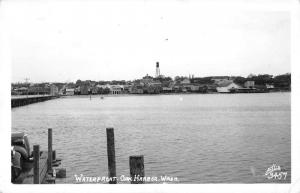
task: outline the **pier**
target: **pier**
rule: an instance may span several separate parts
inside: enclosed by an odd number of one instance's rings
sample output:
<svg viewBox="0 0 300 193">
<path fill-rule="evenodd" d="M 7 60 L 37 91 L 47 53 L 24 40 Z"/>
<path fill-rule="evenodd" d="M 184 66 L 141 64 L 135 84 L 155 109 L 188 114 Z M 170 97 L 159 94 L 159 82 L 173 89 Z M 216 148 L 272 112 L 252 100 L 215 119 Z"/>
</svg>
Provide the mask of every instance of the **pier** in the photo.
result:
<svg viewBox="0 0 300 193">
<path fill-rule="evenodd" d="M 50 127 L 48 130 L 48 151 L 40 151 L 40 145 L 33 145 L 33 149 L 32 153 L 33 157 L 33 162 L 28 162 L 24 163 L 23 168 L 21 173 L 14 182 L 16 184 L 55 184 L 56 178 L 66 178 L 66 168 L 57 168 L 61 163 L 62 159 L 56 158 L 56 151 L 52 149 L 52 130 Z M 109 184 L 117 184 L 118 181 L 116 171 L 115 145 L 114 134 L 114 128 L 106 128 L 107 142 L 108 173 Z M 145 183 L 144 178 L 145 174 L 144 165 L 144 155 L 130 155 L 129 158 L 130 180 L 129 180 L 131 184 L 141 184 Z"/>
<path fill-rule="evenodd" d="M 11 108 L 23 106 L 31 104 L 45 101 L 57 98 L 59 98 L 59 96 L 47 95 L 31 95 L 25 96 L 27 95 L 23 95 L 19 96 L 12 96 L 11 101 Z"/>
<path fill-rule="evenodd" d="M 32 155 L 33 153 L 33 162 L 25 163 L 23 164 L 26 164 L 26 169 L 23 169 L 21 173 L 18 177 L 14 183 L 19 184 L 55 184 L 56 177 L 57 178 L 65 178 L 66 176 L 66 169 L 64 168 L 54 168 L 60 165 L 62 160 L 57 158 L 56 157 L 56 151 L 52 149 L 52 128 L 48 129 L 48 151 L 41 151 L 40 149 L 40 145 L 34 145 Z"/>
</svg>

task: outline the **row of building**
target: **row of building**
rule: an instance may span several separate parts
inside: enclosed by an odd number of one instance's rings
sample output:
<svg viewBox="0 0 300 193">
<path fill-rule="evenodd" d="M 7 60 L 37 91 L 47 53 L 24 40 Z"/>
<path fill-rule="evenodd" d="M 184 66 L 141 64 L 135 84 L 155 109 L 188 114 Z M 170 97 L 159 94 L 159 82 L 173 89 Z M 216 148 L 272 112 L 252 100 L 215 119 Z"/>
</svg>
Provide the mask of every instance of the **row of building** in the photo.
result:
<svg viewBox="0 0 300 193">
<path fill-rule="evenodd" d="M 212 93 L 216 92 L 221 93 L 246 92 L 267 92 L 274 89 L 274 86 L 271 84 L 259 85 L 255 85 L 255 81 L 247 81 L 243 84 L 238 84 L 228 77 L 213 77 L 204 83 L 200 81 L 196 78 L 181 78 L 173 80 L 169 78 L 161 77 L 157 78 L 153 78 L 147 75 L 141 79 L 136 80 L 122 85 L 102 84 L 89 84 L 89 81 L 85 81 L 85 82 L 79 85 L 71 84 L 61 84 L 52 83 L 54 84 L 35 85 L 31 85 L 27 87 L 12 88 L 12 94 L 20 95 L 29 94 L 39 94 L 62 95 L 79 95 L 102 94 L 148 94 L 171 93 Z"/>
<path fill-rule="evenodd" d="M 148 74 L 142 78 L 132 81 L 100 81 L 98 82 L 89 80 L 85 81 L 77 80 L 76 83 L 65 83 L 67 84 L 59 83 L 47 83 L 33 84 L 25 86 L 12 86 L 12 94 L 39 94 L 62 95 L 79 95 L 102 94 L 148 94 L 171 93 L 223 93 L 268 92 L 277 88 L 267 80 L 272 80 L 272 76 L 268 75 L 257 76 L 258 85 L 254 80 L 252 76 L 247 78 L 239 77 L 219 76 L 199 78 L 195 78 L 193 75 L 188 77 L 176 77 L 173 79 L 169 77 L 166 77 L 160 74 L 159 64 L 157 61 L 155 77 L 148 76 Z M 280 83 L 276 85 L 281 85 L 281 83 L 290 90 L 290 74 L 277 76 Z"/>
<path fill-rule="evenodd" d="M 136 80 L 129 84 L 121 85 L 113 85 L 107 84 L 103 85 L 97 84 L 92 86 L 85 84 L 78 86 L 68 86 L 68 83 L 59 89 L 56 85 L 50 85 L 50 95 L 79 95 L 102 94 L 148 94 L 171 93 L 223 93 L 246 92 L 267 92 L 275 88 L 273 85 L 255 85 L 255 81 L 247 81 L 242 85 L 236 83 L 232 80 L 228 78 L 212 78 L 211 83 L 199 83 L 193 79 L 187 78 L 180 80 L 165 80 L 161 81 L 151 77 L 147 76 L 142 79 Z"/>
</svg>

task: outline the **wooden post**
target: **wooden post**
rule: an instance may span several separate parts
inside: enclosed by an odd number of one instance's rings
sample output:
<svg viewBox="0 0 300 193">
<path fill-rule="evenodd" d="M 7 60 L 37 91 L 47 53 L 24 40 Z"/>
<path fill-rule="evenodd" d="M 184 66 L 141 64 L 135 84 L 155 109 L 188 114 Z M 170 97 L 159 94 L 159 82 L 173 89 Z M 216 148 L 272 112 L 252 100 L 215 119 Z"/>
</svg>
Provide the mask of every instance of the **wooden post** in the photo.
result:
<svg viewBox="0 0 300 193">
<path fill-rule="evenodd" d="M 141 184 L 145 182 L 140 178 L 144 177 L 144 159 L 143 155 L 139 156 L 130 156 L 129 159 L 130 171 L 130 175 L 132 179 L 131 184 Z"/>
<path fill-rule="evenodd" d="M 33 148 L 34 165 L 34 172 L 33 170 L 34 174 L 33 180 L 34 182 L 32 183 L 36 184 L 40 184 L 40 174 L 39 176 L 40 170 L 39 166 L 40 158 L 40 146 L 38 145 L 34 145 Z"/>
<path fill-rule="evenodd" d="M 52 153 L 52 160 L 55 161 L 56 159 L 56 150 L 53 150 Z"/>
<path fill-rule="evenodd" d="M 48 164 L 47 162 L 48 168 L 47 167 L 48 171 L 48 172 L 52 172 L 52 130 L 50 127 L 48 130 Z"/>
<path fill-rule="evenodd" d="M 56 170 L 56 177 L 59 178 L 66 178 L 66 169 L 64 168 L 59 168 L 57 169 Z"/>
<path fill-rule="evenodd" d="M 106 128 L 107 140 L 107 149 L 108 163 L 109 177 L 114 179 L 113 180 L 108 182 L 111 184 L 115 184 L 117 183 L 116 174 L 116 168 L 115 153 L 114 136 L 114 129 L 112 128 Z"/>
</svg>

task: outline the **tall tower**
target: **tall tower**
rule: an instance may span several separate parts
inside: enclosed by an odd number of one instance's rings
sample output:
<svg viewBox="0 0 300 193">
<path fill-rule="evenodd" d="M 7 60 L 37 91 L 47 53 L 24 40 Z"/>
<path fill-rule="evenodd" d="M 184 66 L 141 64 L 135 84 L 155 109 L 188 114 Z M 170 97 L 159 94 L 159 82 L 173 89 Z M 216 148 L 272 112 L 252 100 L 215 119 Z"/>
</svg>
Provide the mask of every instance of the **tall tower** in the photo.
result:
<svg viewBox="0 0 300 193">
<path fill-rule="evenodd" d="M 159 77 L 160 75 L 159 62 L 156 62 L 156 77 Z"/>
</svg>

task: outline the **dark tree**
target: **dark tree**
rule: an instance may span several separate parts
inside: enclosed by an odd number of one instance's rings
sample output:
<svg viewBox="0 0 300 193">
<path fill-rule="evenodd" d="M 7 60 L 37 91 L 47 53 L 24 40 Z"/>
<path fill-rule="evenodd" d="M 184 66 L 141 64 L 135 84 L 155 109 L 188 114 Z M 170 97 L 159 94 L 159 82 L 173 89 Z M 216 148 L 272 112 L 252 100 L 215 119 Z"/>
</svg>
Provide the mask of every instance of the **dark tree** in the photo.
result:
<svg viewBox="0 0 300 193">
<path fill-rule="evenodd" d="M 283 75 L 279 75 L 275 77 L 274 78 L 274 86 L 280 88 L 290 89 L 291 85 L 291 74 L 285 74 Z"/>
<path fill-rule="evenodd" d="M 200 78 L 196 77 L 198 78 L 193 78 L 191 79 L 191 83 L 206 84 L 212 84 L 214 81 L 210 78 L 212 77 L 206 77 Z"/>
<path fill-rule="evenodd" d="M 247 80 L 248 79 L 240 76 L 239 76 L 234 79 L 234 83 L 242 85 L 244 85 L 244 84 Z"/>
</svg>

